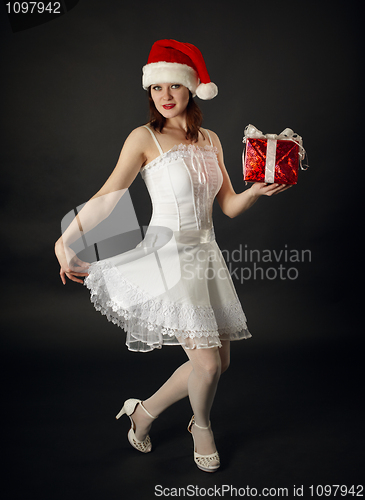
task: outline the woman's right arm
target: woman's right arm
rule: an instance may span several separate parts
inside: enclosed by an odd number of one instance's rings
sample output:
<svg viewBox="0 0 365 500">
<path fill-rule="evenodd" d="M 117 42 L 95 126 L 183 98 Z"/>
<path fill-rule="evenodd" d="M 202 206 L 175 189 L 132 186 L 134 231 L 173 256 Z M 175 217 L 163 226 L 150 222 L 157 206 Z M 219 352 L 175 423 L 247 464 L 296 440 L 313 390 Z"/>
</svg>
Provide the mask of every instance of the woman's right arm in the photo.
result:
<svg viewBox="0 0 365 500">
<path fill-rule="evenodd" d="M 139 127 L 131 132 L 124 144 L 117 163 L 113 171 L 105 183 L 97 193 L 87 202 L 79 213 L 73 220 L 55 244 L 55 250 L 56 256 L 60 264 L 60 276 L 63 284 L 66 284 L 66 276 L 71 280 L 80 283 L 84 283 L 80 278 L 88 275 L 87 271 L 88 263 L 80 261 L 70 247 L 70 244 L 77 240 L 81 234 L 85 234 L 107 217 L 111 212 L 119 200 L 135 179 L 141 167 L 146 162 L 146 145 L 149 141 L 149 133 L 144 127 Z"/>
</svg>

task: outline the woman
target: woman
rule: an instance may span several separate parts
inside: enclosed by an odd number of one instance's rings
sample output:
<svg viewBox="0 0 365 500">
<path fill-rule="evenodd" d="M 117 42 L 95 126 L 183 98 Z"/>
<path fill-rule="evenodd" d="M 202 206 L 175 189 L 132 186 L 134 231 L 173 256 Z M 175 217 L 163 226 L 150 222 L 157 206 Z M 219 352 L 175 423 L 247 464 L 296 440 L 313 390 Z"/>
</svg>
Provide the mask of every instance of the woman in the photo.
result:
<svg viewBox="0 0 365 500">
<path fill-rule="evenodd" d="M 56 244 L 55 251 L 61 267 L 60 276 L 64 285 L 68 279 L 80 283 L 86 275 L 85 284 L 90 288 L 95 307 L 126 331 L 128 349 L 138 351 L 149 351 L 163 345 L 182 345 L 189 360 L 178 368 L 160 389 L 147 400 L 128 399 L 116 418 L 126 413 L 132 422 L 128 438 L 133 447 L 145 454 L 153 448 L 148 434 L 154 418 L 174 403 L 188 395 L 194 414 L 188 426 L 194 441 L 194 461 L 201 470 L 213 472 L 219 468 L 220 462 L 210 423 L 210 412 L 220 375 L 228 368 L 230 356 L 230 341 L 250 337 L 245 317 L 227 268 L 215 240 L 212 219 L 212 206 L 215 196 L 224 213 L 232 218 L 251 207 L 261 195 L 271 196 L 285 190 L 287 186 L 274 184 L 256 183 L 240 194 L 235 194 L 224 164 L 221 144 L 216 134 L 201 127 L 201 113 L 193 98 L 195 94 L 204 99 L 212 99 L 217 93 L 217 87 L 211 82 L 201 52 L 193 45 L 170 40 L 160 40 L 153 45 L 147 64 L 143 69 L 143 86 L 149 93 L 151 120 L 148 125 L 134 129 L 125 142 L 115 169 L 100 191 L 87 203 Z M 153 207 L 152 219 L 144 240 L 132 251 L 90 265 L 79 260 L 69 247 L 72 242 L 104 219 L 136 177 L 140 171 L 151 196 Z"/>
</svg>

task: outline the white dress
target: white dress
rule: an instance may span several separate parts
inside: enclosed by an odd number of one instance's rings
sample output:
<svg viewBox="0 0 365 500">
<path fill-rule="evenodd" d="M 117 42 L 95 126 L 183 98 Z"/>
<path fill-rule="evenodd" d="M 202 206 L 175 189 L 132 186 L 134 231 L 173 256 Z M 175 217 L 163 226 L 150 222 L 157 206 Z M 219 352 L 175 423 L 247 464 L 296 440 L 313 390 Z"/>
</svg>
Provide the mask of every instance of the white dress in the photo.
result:
<svg viewBox="0 0 365 500">
<path fill-rule="evenodd" d="M 164 153 L 151 129 L 147 127 L 152 136 L 161 155 L 143 167 L 140 172 L 150 195 L 153 207 L 151 220 L 144 239 L 133 250 L 90 264 L 89 274 L 83 283 L 91 290 L 91 300 L 96 308 L 110 320 L 125 330 L 128 349 L 134 351 L 150 351 L 163 345 L 181 345 L 187 348 L 200 348 L 221 347 L 221 340 L 237 340 L 251 337 L 246 324 L 246 319 L 224 259 L 215 239 L 212 217 L 213 201 L 222 184 L 223 178 L 217 159 L 217 150 L 212 144 L 210 136 L 210 146 L 178 145 Z"/>
</svg>

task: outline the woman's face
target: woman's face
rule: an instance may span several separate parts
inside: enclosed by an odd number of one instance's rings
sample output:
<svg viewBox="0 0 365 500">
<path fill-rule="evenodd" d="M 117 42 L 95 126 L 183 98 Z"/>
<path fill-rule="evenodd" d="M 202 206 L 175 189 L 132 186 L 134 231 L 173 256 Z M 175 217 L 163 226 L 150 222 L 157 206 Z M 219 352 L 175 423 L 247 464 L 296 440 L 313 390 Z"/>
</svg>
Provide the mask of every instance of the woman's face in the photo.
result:
<svg viewBox="0 0 365 500">
<path fill-rule="evenodd" d="M 161 84 L 155 84 L 151 86 L 151 96 L 157 110 L 167 119 L 173 118 L 185 112 L 189 99 L 189 92 L 188 88 L 180 84 L 168 83 L 163 83 Z"/>
</svg>

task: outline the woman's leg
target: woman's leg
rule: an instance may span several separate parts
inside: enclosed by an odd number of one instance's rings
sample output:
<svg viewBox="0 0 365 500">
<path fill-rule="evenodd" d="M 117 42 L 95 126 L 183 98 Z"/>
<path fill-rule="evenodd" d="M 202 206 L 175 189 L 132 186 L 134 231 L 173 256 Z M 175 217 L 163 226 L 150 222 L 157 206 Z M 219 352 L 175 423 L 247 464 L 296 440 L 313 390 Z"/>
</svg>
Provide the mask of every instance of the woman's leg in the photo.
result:
<svg viewBox="0 0 365 500">
<path fill-rule="evenodd" d="M 188 395 L 187 386 L 187 381 L 192 369 L 190 361 L 187 361 L 178 368 L 175 371 L 169 379 L 149 398 L 144 401 L 143 405 L 148 411 L 152 415 L 156 417 L 174 403 L 187 396 Z M 142 408 L 138 405 L 132 417 L 136 425 L 135 436 L 140 440 L 144 440 L 148 433 L 153 422 L 153 420 L 144 412 Z"/>
<path fill-rule="evenodd" d="M 221 341 L 222 345 L 223 346 L 219 349 L 219 353 L 221 360 L 221 373 L 224 373 L 228 368 L 230 364 L 230 341 L 228 340 L 224 340 L 226 341 Z"/>
<path fill-rule="evenodd" d="M 198 349 L 186 351 L 193 367 L 188 380 L 188 391 L 190 401 L 195 418 L 196 426 L 194 424 L 191 430 L 193 434 L 196 447 L 195 451 L 202 455 L 210 455 L 216 451 L 216 447 L 214 441 L 213 432 L 209 426 L 210 420 L 210 413 L 221 372 L 222 363 L 218 348 L 213 348 L 209 349 Z"/>
<path fill-rule="evenodd" d="M 189 379 L 190 375 L 193 370 L 193 364 L 189 356 L 188 352 L 212 351 L 214 349 L 193 349 L 186 352 L 190 360 L 180 366 L 164 384 L 149 398 L 142 403 L 148 411 L 156 417 L 171 405 L 189 395 Z M 138 405 L 133 415 L 133 419 L 136 425 L 136 429 L 135 433 L 138 440 L 144 440 L 149 431 L 153 421 Z M 222 347 L 218 349 L 220 361 L 221 371 L 222 374 L 228 367 L 230 358 L 230 341 L 222 341 Z M 197 424 L 202 425 L 198 419 Z"/>
</svg>

